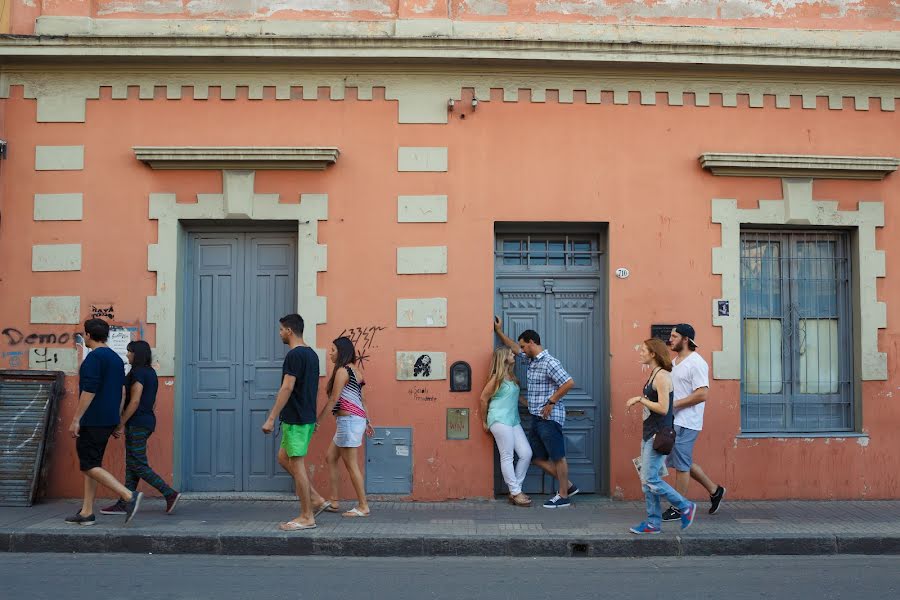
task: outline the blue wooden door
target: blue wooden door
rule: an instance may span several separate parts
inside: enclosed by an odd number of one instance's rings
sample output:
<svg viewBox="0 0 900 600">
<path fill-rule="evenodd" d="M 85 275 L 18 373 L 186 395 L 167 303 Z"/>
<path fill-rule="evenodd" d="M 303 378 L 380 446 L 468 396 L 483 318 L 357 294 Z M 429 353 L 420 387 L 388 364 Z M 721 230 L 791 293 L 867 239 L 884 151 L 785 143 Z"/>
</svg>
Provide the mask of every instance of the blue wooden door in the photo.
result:
<svg viewBox="0 0 900 600">
<path fill-rule="evenodd" d="M 603 421 L 608 418 L 605 400 L 606 362 L 601 354 L 604 340 L 603 323 L 602 262 L 597 235 L 547 234 L 540 235 L 516 234 L 498 235 L 495 257 L 496 297 L 496 313 L 503 318 L 505 333 L 515 340 L 525 329 L 537 330 L 545 349 L 558 359 L 575 381 L 575 387 L 565 396 L 566 420 L 564 427 L 569 477 L 584 492 L 602 492 L 606 466 L 600 452 L 605 446 Z M 556 482 L 533 465 L 523 485 L 524 492 L 549 494 L 556 491 Z M 517 359 L 516 371 L 524 396 L 527 392 L 525 362 Z M 499 495 L 507 492 L 495 455 L 495 490 Z M 533 418 L 524 407 L 519 407 L 522 424 L 527 432 Z"/>
<path fill-rule="evenodd" d="M 277 319 L 296 307 L 296 240 L 292 235 L 279 233 L 203 232 L 190 234 L 185 279 L 185 389 L 183 429 L 184 467 L 184 488 L 199 491 L 290 490 L 290 478 L 277 467 L 275 460 L 278 436 L 265 436 L 260 429 L 280 384 L 281 362 L 286 351 L 278 336 Z"/>
<path fill-rule="evenodd" d="M 248 234 L 246 243 L 247 257 L 247 309 L 245 317 L 244 372 L 245 389 L 244 412 L 244 491 L 288 491 L 293 489 L 292 478 L 277 464 L 276 453 L 280 443 L 280 429 L 273 435 L 264 435 L 261 429 L 282 381 L 282 364 L 287 348 L 277 334 L 277 320 L 286 314 L 294 312 L 296 288 L 295 280 L 297 251 L 294 237 L 286 234 Z"/>
</svg>

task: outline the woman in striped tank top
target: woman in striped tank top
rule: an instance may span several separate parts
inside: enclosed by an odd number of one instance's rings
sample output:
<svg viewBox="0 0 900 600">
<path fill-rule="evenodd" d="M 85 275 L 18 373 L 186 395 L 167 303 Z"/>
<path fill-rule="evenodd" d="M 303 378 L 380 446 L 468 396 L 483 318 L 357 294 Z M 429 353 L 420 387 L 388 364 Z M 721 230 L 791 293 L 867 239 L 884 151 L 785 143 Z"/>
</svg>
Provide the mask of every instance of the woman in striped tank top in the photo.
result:
<svg viewBox="0 0 900 600">
<path fill-rule="evenodd" d="M 367 517 L 371 513 L 366 498 L 363 479 L 358 463 L 357 449 L 362 443 L 363 435 L 373 435 L 374 432 L 369 424 L 363 399 L 362 388 L 365 384 L 364 377 L 358 367 L 355 349 L 350 339 L 346 337 L 340 337 L 334 340 L 329 352 L 329 357 L 334 366 L 327 387 L 328 401 L 318 416 L 317 421 L 321 422 L 322 417 L 329 409 L 336 418 L 336 432 L 327 452 L 326 458 L 330 473 L 331 497 L 326 510 L 330 512 L 340 512 L 338 499 L 340 478 L 337 461 L 342 460 L 347 470 L 358 499 L 358 506 L 344 513 L 343 517 Z"/>
</svg>

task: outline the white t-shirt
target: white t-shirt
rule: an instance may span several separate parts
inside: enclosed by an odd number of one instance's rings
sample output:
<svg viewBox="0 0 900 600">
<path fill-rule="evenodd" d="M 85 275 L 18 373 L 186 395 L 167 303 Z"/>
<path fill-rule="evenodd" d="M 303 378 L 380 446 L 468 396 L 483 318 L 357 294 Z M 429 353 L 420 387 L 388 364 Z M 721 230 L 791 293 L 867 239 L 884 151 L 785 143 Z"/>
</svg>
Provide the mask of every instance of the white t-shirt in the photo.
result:
<svg viewBox="0 0 900 600">
<path fill-rule="evenodd" d="M 683 399 L 699 388 L 709 387 L 708 366 L 705 360 L 696 352 L 692 352 L 688 357 L 673 365 L 673 369 L 671 373 L 675 400 Z M 674 425 L 683 427 L 698 431 L 702 430 L 705 402 L 681 409 L 676 408 L 674 412 Z"/>
</svg>

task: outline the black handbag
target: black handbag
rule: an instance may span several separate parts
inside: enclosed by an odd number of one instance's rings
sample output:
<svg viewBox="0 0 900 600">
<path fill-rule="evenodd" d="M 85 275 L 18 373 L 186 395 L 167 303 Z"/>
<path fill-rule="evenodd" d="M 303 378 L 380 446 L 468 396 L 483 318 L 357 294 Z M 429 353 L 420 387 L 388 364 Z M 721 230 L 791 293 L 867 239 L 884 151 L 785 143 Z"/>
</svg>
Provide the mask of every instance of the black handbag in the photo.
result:
<svg viewBox="0 0 900 600">
<path fill-rule="evenodd" d="M 665 455 L 670 454 L 674 446 L 676 439 L 676 432 L 674 428 L 674 400 L 669 403 L 669 409 L 666 416 L 665 424 L 660 427 L 654 436 L 653 445 L 653 449 L 660 454 Z"/>
<path fill-rule="evenodd" d="M 660 454 L 665 455 L 670 454 L 674 446 L 676 438 L 676 433 L 674 427 L 669 425 L 667 425 L 660 428 L 654 436 L 653 445 L 653 449 Z"/>
</svg>

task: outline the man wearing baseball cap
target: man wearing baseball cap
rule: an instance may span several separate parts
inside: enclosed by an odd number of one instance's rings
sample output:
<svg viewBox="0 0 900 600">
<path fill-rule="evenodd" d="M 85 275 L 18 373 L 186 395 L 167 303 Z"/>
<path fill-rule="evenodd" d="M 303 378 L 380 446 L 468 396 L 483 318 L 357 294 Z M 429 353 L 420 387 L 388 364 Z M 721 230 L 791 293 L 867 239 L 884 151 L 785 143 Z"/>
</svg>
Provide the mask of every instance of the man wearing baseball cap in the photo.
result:
<svg viewBox="0 0 900 600">
<path fill-rule="evenodd" d="M 690 324 L 682 323 L 675 326 L 670 334 L 669 345 L 672 351 L 676 353 L 671 374 L 674 393 L 674 422 L 676 433 L 676 440 L 674 448 L 668 458 L 668 464 L 675 469 L 675 488 L 682 496 L 686 496 L 691 477 L 705 487 L 710 495 L 710 514 L 715 514 L 718 510 L 726 490 L 712 481 L 705 473 L 699 465 L 693 462 L 693 452 L 695 444 L 703 425 L 704 408 L 708 393 L 709 383 L 707 362 L 696 351 L 695 330 Z M 680 520 L 680 512 L 671 506 L 663 515 L 663 521 Z"/>
</svg>

